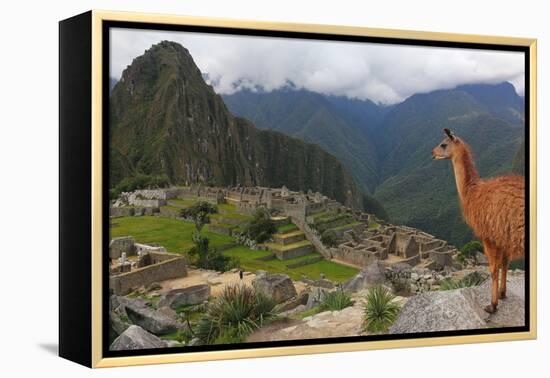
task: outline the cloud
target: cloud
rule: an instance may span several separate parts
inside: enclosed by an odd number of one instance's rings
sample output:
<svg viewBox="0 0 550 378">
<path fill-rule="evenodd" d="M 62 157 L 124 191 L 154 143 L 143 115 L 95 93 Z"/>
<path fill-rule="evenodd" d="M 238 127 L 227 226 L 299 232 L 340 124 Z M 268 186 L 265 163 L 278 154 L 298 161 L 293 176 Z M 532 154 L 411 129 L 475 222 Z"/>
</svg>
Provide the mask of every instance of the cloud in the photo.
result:
<svg viewBox="0 0 550 378">
<path fill-rule="evenodd" d="M 181 32 L 170 32 L 111 28 L 110 41 L 111 62 L 110 75 L 118 79 L 125 67 L 152 45 L 162 40 L 170 40 L 180 43 L 189 50 L 201 72 L 207 73 L 210 81 L 218 93 L 229 94 L 246 88 L 270 91 L 286 86 L 291 83 L 297 87 L 321 93 L 366 99 L 385 104 L 397 103 L 416 93 L 452 88 L 462 84 L 511 82 L 519 94 L 524 94 L 524 53 L 483 50 L 374 44 L 242 36 L 235 36 Z"/>
</svg>

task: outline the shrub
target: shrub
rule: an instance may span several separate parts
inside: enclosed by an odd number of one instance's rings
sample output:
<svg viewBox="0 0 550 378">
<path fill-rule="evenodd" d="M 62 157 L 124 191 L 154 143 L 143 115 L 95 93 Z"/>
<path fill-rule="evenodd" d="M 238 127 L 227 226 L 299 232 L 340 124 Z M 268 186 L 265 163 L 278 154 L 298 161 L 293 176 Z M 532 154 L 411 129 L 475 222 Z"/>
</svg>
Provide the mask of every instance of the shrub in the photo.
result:
<svg viewBox="0 0 550 378">
<path fill-rule="evenodd" d="M 473 240 L 464 245 L 460 250 L 458 255 L 457 260 L 464 265 L 468 259 L 473 259 L 477 265 L 477 260 L 476 256 L 478 252 L 483 253 L 483 246 L 479 241 Z"/>
<path fill-rule="evenodd" d="M 204 201 L 201 201 L 190 207 L 186 208 L 180 210 L 180 216 L 185 218 L 189 218 L 193 220 L 196 228 L 199 232 L 205 224 L 209 222 L 209 215 L 219 212 L 216 206 Z"/>
<path fill-rule="evenodd" d="M 320 305 L 322 310 L 339 311 L 345 308 L 353 305 L 353 301 L 352 301 L 350 293 L 339 288 L 338 290 L 327 293 L 322 301 Z"/>
<path fill-rule="evenodd" d="M 272 235 L 276 232 L 276 228 L 275 224 L 271 219 L 271 217 L 267 209 L 259 208 L 254 214 L 254 216 L 252 220 L 246 228 L 245 231 L 246 236 L 250 239 L 260 243 L 264 242 L 270 239 Z"/>
<path fill-rule="evenodd" d="M 364 309 L 365 329 L 368 331 L 373 333 L 384 332 L 391 326 L 399 314 L 400 308 L 399 304 L 394 301 L 395 297 L 389 290 L 381 286 L 375 286 L 368 291 L 366 298 L 367 302 Z"/>
<path fill-rule="evenodd" d="M 276 303 L 272 298 L 268 297 L 263 294 L 255 292 L 253 288 L 243 285 L 225 286 L 222 295 L 209 305 L 204 316 L 200 321 L 195 334 L 200 340 L 202 344 L 211 344 L 234 343 L 243 342 L 247 335 L 264 324 L 264 322 L 274 317 L 273 309 Z"/>
<path fill-rule="evenodd" d="M 468 287 L 478 286 L 484 282 L 488 277 L 488 275 L 475 271 L 458 280 L 446 279 L 440 283 L 440 290 L 444 291 L 445 290 L 451 290 Z"/>
<path fill-rule="evenodd" d="M 193 233 L 193 241 L 194 245 L 188 252 L 189 256 L 193 258 L 193 263 L 199 268 L 220 271 L 226 271 L 232 269 L 239 262 L 236 262 L 229 257 L 222 254 L 219 250 L 209 248 L 209 238 L 201 235 L 199 231 L 195 230 Z"/>
<path fill-rule="evenodd" d="M 321 236 L 321 242 L 325 245 L 331 247 L 335 247 L 337 244 L 337 237 L 335 232 L 331 230 L 326 230 Z"/>
</svg>

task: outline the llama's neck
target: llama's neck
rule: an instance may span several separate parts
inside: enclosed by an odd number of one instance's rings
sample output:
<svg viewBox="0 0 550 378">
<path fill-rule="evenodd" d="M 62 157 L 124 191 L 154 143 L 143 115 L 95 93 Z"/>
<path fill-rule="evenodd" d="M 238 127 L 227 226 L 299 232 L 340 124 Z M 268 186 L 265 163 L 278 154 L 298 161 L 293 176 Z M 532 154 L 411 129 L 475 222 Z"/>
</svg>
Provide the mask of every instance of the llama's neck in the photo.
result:
<svg viewBox="0 0 550 378">
<path fill-rule="evenodd" d="M 452 160 L 456 183 L 457 188 L 462 205 L 464 205 L 467 200 L 468 194 L 471 188 L 479 182 L 480 178 L 474 163 L 472 154 L 467 145 L 461 144 L 463 145 L 458 146 L 457 150 Z"/>
</svg>

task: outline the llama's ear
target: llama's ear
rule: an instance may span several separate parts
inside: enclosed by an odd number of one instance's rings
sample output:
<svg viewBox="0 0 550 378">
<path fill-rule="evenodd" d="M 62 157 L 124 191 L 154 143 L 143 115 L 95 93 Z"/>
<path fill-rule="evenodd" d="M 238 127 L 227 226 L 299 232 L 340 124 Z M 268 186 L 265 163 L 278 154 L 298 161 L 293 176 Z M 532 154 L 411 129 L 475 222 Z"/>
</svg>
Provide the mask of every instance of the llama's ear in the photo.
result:
<svg viewBox="0 0 550 378">
<path fill-rule="evenodd" d="M 448 137 L 452 140 L 456 139 L 455 138 L 454 134 L 450 129 L 446 128 L 443 129 L 443 130 Z"/>
</svg>

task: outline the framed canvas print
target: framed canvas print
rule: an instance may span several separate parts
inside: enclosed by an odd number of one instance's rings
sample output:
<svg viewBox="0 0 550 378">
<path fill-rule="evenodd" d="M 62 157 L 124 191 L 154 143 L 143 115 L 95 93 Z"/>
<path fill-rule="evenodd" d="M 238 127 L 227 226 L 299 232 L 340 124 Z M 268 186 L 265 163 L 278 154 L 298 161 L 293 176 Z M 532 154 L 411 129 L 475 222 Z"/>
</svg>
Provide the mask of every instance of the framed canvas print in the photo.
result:
<svg viewBox="0 0 550 378">
<path fill-rule="evenodd" d="M 60 22 L 60 356 L 91 367 L 98 367 L 526 339 L 536 338 L 536 41 L 532 39 L 435 33 L 322 25 L 273 23 L 176 16 L 91 11 Z"/>
</svg>

